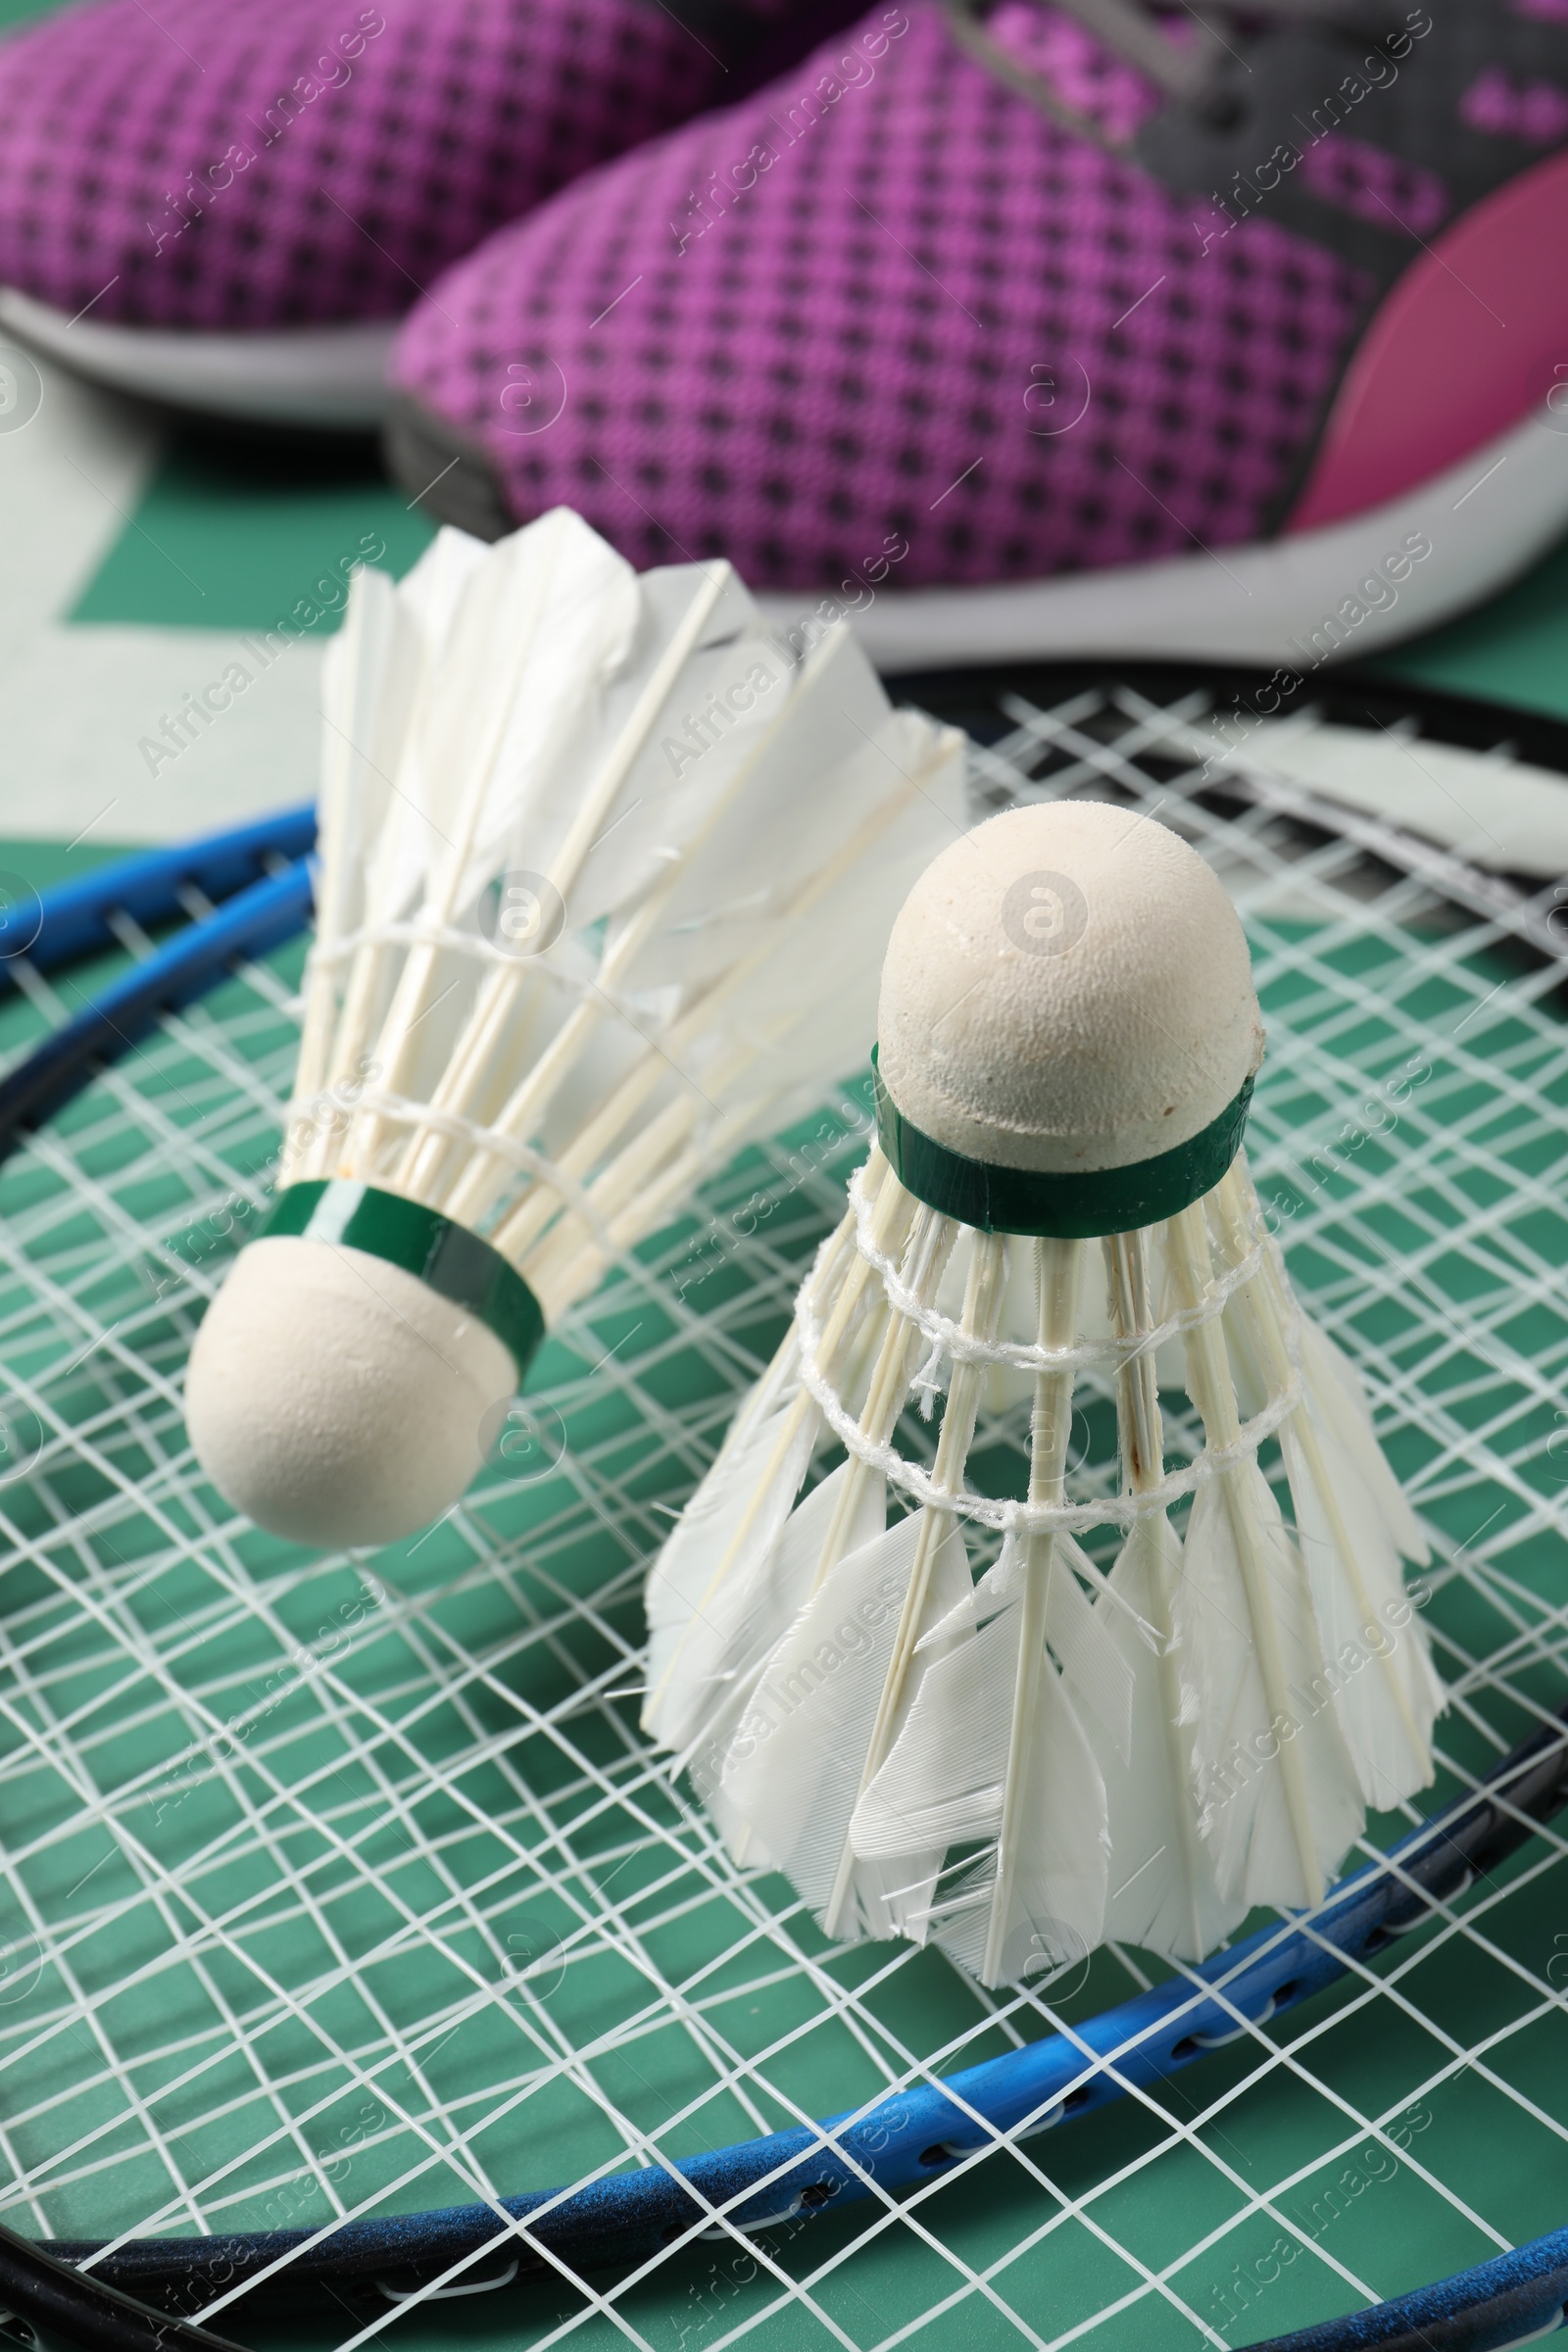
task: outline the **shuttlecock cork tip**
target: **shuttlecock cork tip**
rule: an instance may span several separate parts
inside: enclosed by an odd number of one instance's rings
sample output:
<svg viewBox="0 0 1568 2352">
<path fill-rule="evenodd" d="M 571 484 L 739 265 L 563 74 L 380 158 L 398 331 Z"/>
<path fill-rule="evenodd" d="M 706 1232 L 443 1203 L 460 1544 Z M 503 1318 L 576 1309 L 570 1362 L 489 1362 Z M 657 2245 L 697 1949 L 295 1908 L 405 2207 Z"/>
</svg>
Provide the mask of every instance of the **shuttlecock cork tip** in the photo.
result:
<svg viewBox="0 0 1568 2352">
<path fill-rule="evenodd" d="M 1130 1167 L 1170 1152 L 1210 1129 L 1234 1102 L 1262 1058 L 1263 1035 L 1243 929 L 1222 885 L 1198 854 L 1160 822 L 1105 804 L 1059 802 L 1004 812 L 956 841 L 923 873 L 896 920 L 884 964 L 878 1017 L 878 1074 L 899 1115 L 950 1152 L 999 1168 L 1065 1175 Z"/>
<path fill-rule="evenodd" d="M 487 1440 L 518 1383 L 512 1353 L 483 1322 L 400 1266 L 357 1248 L 285 1235 L 263 1237 L 241 1251 L 198 1331 L 187 1374 L 185 1417 L 197 1457 L 220 1494 L 259 1526 L 294 1541 L 325 1548 L 372 1546 L 396 1541 L 436 1519 L 461 1495 L 480 1466 Z"/>
</svg>

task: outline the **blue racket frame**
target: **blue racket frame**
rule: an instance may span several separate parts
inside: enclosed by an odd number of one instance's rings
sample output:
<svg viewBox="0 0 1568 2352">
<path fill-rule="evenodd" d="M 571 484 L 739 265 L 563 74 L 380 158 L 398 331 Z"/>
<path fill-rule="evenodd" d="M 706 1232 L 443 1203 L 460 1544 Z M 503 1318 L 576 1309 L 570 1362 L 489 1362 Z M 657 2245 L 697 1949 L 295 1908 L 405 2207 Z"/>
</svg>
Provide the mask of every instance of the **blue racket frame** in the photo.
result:
<svg viewBox="0 0 1568 2352">
<path fill-rule="evenodd" d="M 33 907 L 11 906 L 0 926 L 0 993 L 17 986 L 19 961 L 44 974 L 120 946 L 116 922 L 126 916 L 144 929 L 189 913 L 193 894 L 216 906 L 111 984 L 94 1002 L 32 1049 L 0 1080 L 0 1157 L 66 1104 L 102 1069 L 155 1031 L 167 1016 L 215 989 L 241 962 L 263 956 L 304 931 L 312 913 L 313 888 L 308 858 L 316 840 L 316 808 L 310 803 L 172 848 L 160 848 L 109 862 L 41 895 Z"/>
<path fill-rule="evenodd" d="M 356 2279 L 394 2298 L 412 2278 L 428 2279 L 491 2256 L 508 2266 L 496 2285 L 557 2264 L 577 2271 L 636 2264 L 684 2238 L 760 2230 L 927 2181 L 986 2145 L 1032 2137 L 1165 2080 L 1320 1991 L 1461 1896 L 1568 1801 L 1568 1701 L 1469 1792 L 1339 1885 L 1305 1924 L 1282 1923 L 1063 2034 L 814 2125 L 758 2138 L 671 2165 L 613 2175 L 580 2189 L 530 2192 L 502 2202 L 350 2223 L 328 2233 L 299 2230 L 127 2241 L 106 2254 L 99 2243 L 57 2241 L 45 2251 L 59 2265 L 93 2264 L 77 2280 L 175 2310 L 278 2270 L 278 2284 L 295 2294 L 312 2282 L 338 2292 Z M 1271 2340 L 1263 2352 L 1351 2352 L 1351 2346 L 1490 2348 L 1517 2342 L 1550 2325 L 1568 2300 L 1568 2230 L 1455 2278 L 1305 2332 Z M 0 2294 L 18 2304 L 0 2244 Z"/>
</svg>

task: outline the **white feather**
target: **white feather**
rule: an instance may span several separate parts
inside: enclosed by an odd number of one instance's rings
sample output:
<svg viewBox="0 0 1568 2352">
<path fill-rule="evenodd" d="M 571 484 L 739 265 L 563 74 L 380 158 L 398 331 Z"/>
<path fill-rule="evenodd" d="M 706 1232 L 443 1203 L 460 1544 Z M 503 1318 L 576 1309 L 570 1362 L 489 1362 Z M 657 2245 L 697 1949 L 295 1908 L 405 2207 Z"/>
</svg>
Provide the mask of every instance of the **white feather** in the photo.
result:
<svg viewBox="0 0 1568 2352">
<path fill-rule="evenodd" d="M 1426 1566 L 1431 1558 L 1429 1545 L 1376 1438 L 1365 1395 L 1355 1370 L 1340 1348 L 1307 1315 L 1300 1315 L 1299 1346 L 1308 1401 L 1325 1438 L 1352 1461 L 1397 1551 L 1418 1566 Z"/>
<path fill-rule="evenodd" d="M 445 528 L 400 585 L 375 569 L 360 568 L 352 581 L 343 629 L 328 644 L 322 666 L 321 787 L 318 802 L 319 855 L 328 886 L 318 906 L 318 943 L 345 934 L 360 920 L 389 921 L 408 908 L 416 890 L 431 837 L 423 806 L 411 797 L 402 774 L 418 689 L 434 671 L 461 585 L 486 552 L 480 543 Z"/>
<path fill-rule="evenodd" d="M 1198 1701 L 1193 1740 L 1202 1829 L 1222 1899 L 1244 1905 L 1301 1906 L 1316 1900 L 1363 1824 L 1360 1786 L 1332 1709 L 1320 1705 L 1313 1690 L 1323 1672 L 1322 1649 L 1303 1566 L 1261 1471 L 1250 1464 L 1204 1481 L 1196 1496 L 1183 1549 L 1183 1580 L 1175 1623 Z M 1252 1573 L 1245 1573 L 1238 1519 L 1255 1545 Z M 1280 1687 L 1271 1694 L 1265 1661 L 1271 1651 L 1279 1663 Z"/>
<path fill-rule="evenodd" d="M 1307 1565 L 1324 1652 L 1324 1673 L 1337 1722 L 1350 1751 L 1367 1805 L 1384 1811 L 1432 1783 L 1431 1730 L 1446 1696 L 1431 1666 L 1424 1627 L 1405 1592 L 1400 1562 L 1386 1523 L 1350 1455 L 1325 1447 L 1321 1456 L 1331 1494 L 1322 1494 L 1299 1437 L 1288 1422 L 1280 1433 L 1301 1551 Z"/>
<path fill-rule="evenodd" d="M 558 509 L 494 547 L 465 583 L 435 676 L 416 718 L 419 760 L 429 780 L 438 835 L 429 859 L 427 895 L 447 914 L 471 904 L 496 872 L 526 863 L 549 873 L 579 800 L 607 754 L 605 692 L 631 653 L 639 616 L 637 582 L 631 567 L 567 510 Z"/>
<path fill-rule="evenodd" d="M 642 574 L 637 581 L 641 609 L 637 638 L 625 672 L 606 692 L 607 734 L 615 737 L 628 730 L 638 745 L 614 810 L 608 813 L 582 866 L 578 885 L 582 920 L 627 906 L 662 877 L 734 763 L 727 756 L 717 764 L 705 758 L 678 767 L 669 748 L 682 733 L 678 712 L 708 693 L 732 686 L 758 661 L 758 613 L 748 593 L 727 563 L 674 566 Z M 671 789 L 686 777 L 685 792 Z"/>
<path fill-rule="evenodd" d="M 724 1792 L 724 1775 L 733 1741 L 770 1659 L 809 1602 L 818 1583 L 827 1540 L 838 1519 L 850 1465 L 842 1464 L 796 1508 L 762 1563 L 744 1586 L 731 1585 L 715 1650 L 713 1680 L 719 1695 L 689 1745 L 691 1779 L 725 1834 L 743 1848 L 748 1842 L 747 1826 Z M 886 1490 L 880 1477 L 861 1478 L 837 1533 L 836 1545 L 841 1557 L 859 1551 L 883 1534 L 886 1521 Z"/>
<path fill-rule="evenodd" d="M 398 588 L 358 582 L 349 632 L 329 667 L 329 715 L 351 745 L 328 761 L 330 947 L 368 927 L 346 965 L 323 956 L 313 978 L 305 1091 L 291 1112 L 291 1173 L 372 1182 L 425 1203 L 493 1241 L 554 1318 L 745 1141 L 782 1126 L 863 1063 L 873 1038 L 879 957 L 899 896 L 964 821 L 960 738 L 910 713 L 897 715 L 846 628 L 828 633 L 802 662 L 761 637 L 753 604 L 727 564 L 683 565 L 640 577 L 573 514 L 558 509 L 491 549 L 447 530 Z M 496 894 L 540 908 L 539 946 L 509 954 Z M 318 1094 L 358 1108 L 323 1124 L 312 1111 Z M 367 867 L 363 904 L 346 875 Z M 386 933 L 416 918 L 421 937 Z"/>
<path fill-rule="evenodd" d="M 1182 1573 L 1182 1543 L 1161 1511 L 1135 1521 L 1109 1578 L 1110 1592 L 1124 1606 L 1100 1601 L 1095 1612 L 1126 1663 L 1132 1684 L 1130 1745 L 1124 1754 L 1089 1725 L 1104 1781 L 1111 1858 L 1104 1923 L 1105 1936 L 1176 1958 L 1196 1960 L 1214 1948 L 1246 1914 L 1247 1902 L 1221 1898 L 1211 1853 L 1201 1838 L 1193 1733 L 1200 1702 L 1191 1658 L 1175 1629 Z"/>
<path fill-rule="evenodd" d="M 318 894 L 317 938 L 343 936 L 358 917 L 366 858 L 386 813 L 418 672 L 421 640 L 417 621 L 385 573 L 362 567 L 353 576 L 343 627 L 328 643 L 321 673 L 322 730 L 318 823 L 318 855 L 333 886 L 325 901 Z"/>
<path fill-rule="evenodd" d="M 645 1593 L 651 1641 L 644 1729 L 667 1745 L 684 1750 L 725 1693 L 716 1679 L 729 1639 L 736 1592 L 749 1592 L 778 1539 L 808 1467 L 816 1434 L 815 1415 L 799 1411 L 789 1397 L 769 1411 L 752 1416 L 724 1450 L 686 1507 L 649 1574 Z"/>
<path fill-rule="evenodd" d="M 1079 1958 L 1101 1939 L 1106 1870 L 1105 1811 L 1101 1775 L 1064 1683 L 1044 1661 L 1034 1684 L 1030 1721 L 1013 1737 L 1024 1609 L 1016 1600 L 929 1666 L 895 1745 L 855 1811 L 851 1835 L 858 1855 L 893 1867 L 888 1876 L 905 1883 L 890 1906 L 898 1929 L 917 1941 L 934 1940 L 981 1981 L 997 1984 Z M 1014 1756 L 1020 1828 L 1004 1919 L 993 1919 L 999 1878 L 997 1853 Z M 928 1867 L 933 1852 L 953 1857 L 939 1874 Z M 991 1850 L 976 1857 L 954 1851 L 976 1843 Z M 986 1967 L 988 1950 L 1001 1955 L 995 1967 Z"/>
<path fill-rule="evenodd" d="M 915 1513 L 845 1557 L 829 1574 L 766 1662 L 726 1757 L 720 1788 L 725 1817 L 746 1826 L 744 1859 L 768 1862 L 786 1873 L 814 1912 L 824 1914 L 833 1898 L 917 1549 L 921 1516 Z M 950 1610 L 970 1579 L 961 1538 L 950 1532 L 931 1560 L 920 1631 Z M 856 1867 L 842 1932 L 894 1933 L 883 1875 L 873 1866 Z M 922 1656 L 911 1661 L 905 1683 L 903 1708 L 914 1703 L 929 1667 Z"/>
<path fill-rule="evenodd" d="M 849 1069 L 868 1052 L 882 954 L 897 908 L 927 862 L 938 833 L 957 834 L 965 819 L 961 766 L 954 737 L 911 712 L 892 712 L 869 666 L 847 631 L 834 631 L 815 649 L 798 678 L 779 680 L 770 705 L 760 696 L 746 719 L 759 721 L 748 736 L 728 735 L 694 765 L 724 786 L 653 916 L 634 908 L 610 927 L 605 961 L 671 1060 L 710 1096 L 727 1091 L 735 1103 L 728 1134 L 731 1148 L 817 1106 L 824 1068 Z M 859 1052 L 848 1051 L 859 1021 Z"/>
<path fill-rule="evenodd" d="M 445 528 L 395 591 L 399 613 L 407 625 L 407 667 L 397 686 L 404 709 L 402 724 L 388 735 L 385 749 L 396 754 L 395 764 L 385 769 L 388 784 L 384 819 L 373 838 L 367 883 L 366 920 L 377 924 L 395 920 L 412 910 L 437 858 L 450 847 L 450 810 L 445 802 L 442 768 L 426 755 L 430 705 L 438 694 L 445 664 L 459 660 L 455 634 L 459 612 L 476 575 L 483 575 L 492 551 L 465 534 Z"/>
<path fill-rule="evenodd" d="M 1080 1698 L 1096 1716 L 1119 1752 L 1126 1753 L 1130 1742 L 1133 1675 L 1120 1648 L 1109 1637 L 1105 1619 L 1116 1611 L 1099 1613 L 1083 1592 L 1081 1580 L 1102 1588 L 1105 1583 L 1070 1535 L 1054 1538 L 1054 1568 L 1050 1585 L 1045 1638 Z M 922 1639 L 921 1649 L 948 1642 L 960 1632 L 977 1629 L 1022 1598 L 1027 1551 L 1015 1535 L 1008 1536 L 997 1560 L 972 1587 L 968 1594 Z"/>
<path fill-rule="evenodd" d="M 1055 1538 L 1046 1626 L 1047 1639 L 1082 1714 L 1102 1727 L 1115 1754 L 1124 1757 L 1130 1752 L 1134 1727 L 1135 1676 L 1123 1647 L 1113 1637 L 1112 1621 L 1122 1613 L 1115 1605 L 1096 1607 L 1089 1599 L 1080 1580 L 1100 1582 L 1085 1554 L 1070 1537 Z"/>
<path fill-rule="evenodd" d="M 1000 1827 L 1017 1645 L 1016 1608 L 996 1615 L 974 1638 L 957 1640 L 948 1652 L 925 1653 L 927 1669 L 896 1743 L 856 1807 L 850 1835 L 856 1853 L 865 1859 L 890 1860 L 917 1850 L 995 1838 Z"/>
<path fill-rule="evenodd" d="M 727 1580 L 712 1603 L 704 1648 L 708 1673 L 706 1706 L 693 1706 L 687 1748 L 702 1747 L 692 1758 L 693 1779 L 705 1793 L 721 1783 L 730 1740 L 763 1669 L 809 1600 L 817 1583 L 827 1538 L 841 1503 L 848 1467 L 842 1464 L 794 1510 L 745 1577 Z M 848 1516 L 840 1529 L 838 1548 L 844 1555 L 869 1544 L 883 1532 L 886 1521 L 886 1489 L 880 1477 L 858 1479 Z"/>
<path fill-rule="evenodd" d="M 797 669 L 757 640 L 745 640 L 709 659 L 746 681 L 748 671 L 770 682 L 746 686 L 746 705 L 706 749 L 653 745 L 655 770 L 662 769 L 662 807 L 682 801 L 708 811 L 692 859 L 674 876 L 657 926 L 636 955 L 637 985 L 650 989 L 674 982 L 687 990 L 718 976 L 752 944 L 759 921 L 781 917 L 803 886 L 831 864 L 864 820 L 904 782 L 874 739 L 900 716 L 914 730 L 916 747 L 939 733 L 914 713 L 894 714 L 865 658 L 846 629 L 830 632 Z M 617 925 L 609 944 L 613 956 L 621 933 Z"/>
<path fill-rule="evenodd" d="M 362 567 L 353 574 L 343 628 L 329 642 L 321 669 L 322 721 L 316 885 L 316 939 L 306 985 L 307 1009 L 296 1080 L 296 1094 L 307 1100 L 319 1088 L 330 1047 L 336 1008 L 330 956 L 365 917 L 371 848 L 384 827 L 422 657 L 420 626 L 385 573 Z"/>
</svg>

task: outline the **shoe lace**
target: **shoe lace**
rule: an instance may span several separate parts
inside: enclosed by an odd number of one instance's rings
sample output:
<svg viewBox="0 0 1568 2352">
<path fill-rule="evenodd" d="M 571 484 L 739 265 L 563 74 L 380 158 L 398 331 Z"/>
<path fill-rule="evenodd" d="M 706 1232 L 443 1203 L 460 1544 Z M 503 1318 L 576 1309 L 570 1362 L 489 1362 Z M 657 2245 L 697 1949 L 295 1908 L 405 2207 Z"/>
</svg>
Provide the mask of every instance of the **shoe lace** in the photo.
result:
<svg viewBox="0 0 1568 2352">
<path fill-rule="evenodd" d="M 1228 127 L 1242 109 L 1228 68 L 1241 62 L 1235 42 L 1250 31 L 1294 23 L 1386 38 L 1394 12 L 1377 0 L 1210 0 L 1201 8 L 1181 2 L 1182 38 L 1173 38 L 1168 26 L 1173 12 L 1159 0 L 1050 0 L 1050 5 L 1080 23 L 1104 48 L 1124 59 L 1172 100 L 1194 108 L 1217 127 Z M 1131 152 L 1132 142 L 1111 138 L 1100 123 L 1064 101 L 1049 78 L 1030 68 L 996 39 L 984 18 L 991 0 L 939 0 L 955 40 L 997 77 L 1054 121 L 1119 158 Z"/>
</svg>

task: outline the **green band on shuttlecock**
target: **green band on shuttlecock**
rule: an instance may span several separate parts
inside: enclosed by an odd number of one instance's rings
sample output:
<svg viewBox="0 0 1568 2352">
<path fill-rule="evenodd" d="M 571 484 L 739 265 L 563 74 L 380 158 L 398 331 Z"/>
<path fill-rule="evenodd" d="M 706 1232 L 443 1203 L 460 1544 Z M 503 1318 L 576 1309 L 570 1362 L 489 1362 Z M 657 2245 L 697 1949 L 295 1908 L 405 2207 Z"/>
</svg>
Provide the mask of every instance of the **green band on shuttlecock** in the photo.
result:
<svg viewBox="0 0 1568 2352">
<path fill-rule="evenodd" d="M 976 1230 L 1063 1239 L 1090 1239 L 1140 1228 L 1168 1219 L 1206 1194 L 1222 1177 L 1240 1149 L 1253 1083 L 1250 1076 L 1232 1102 L 1210 1124 L 1184 1144 L 1134 1164 L 1083 1172 L 1044 1173 L 981 1162 L 951 1151 L 906 1120 L 887 1092 L 872 1053 L 878 1138 L 884 1154 L 906 1190 L 940 1212 Z"/>
<path fill-rule="evenodd" d="M 489 1243 L 430 1207 L 358 1181 L 332 1179 L 302 1181 L 280 1190 L 255 1238 L 295 1237 L 337 1243 L 366 1251 L 417 1277 L 440 1296 L 470 1312 L 499 1338 L 514 1358 L 520 1380 L 545 1335 L 545 1314 L 529 1285 Z"/>
</svg>

